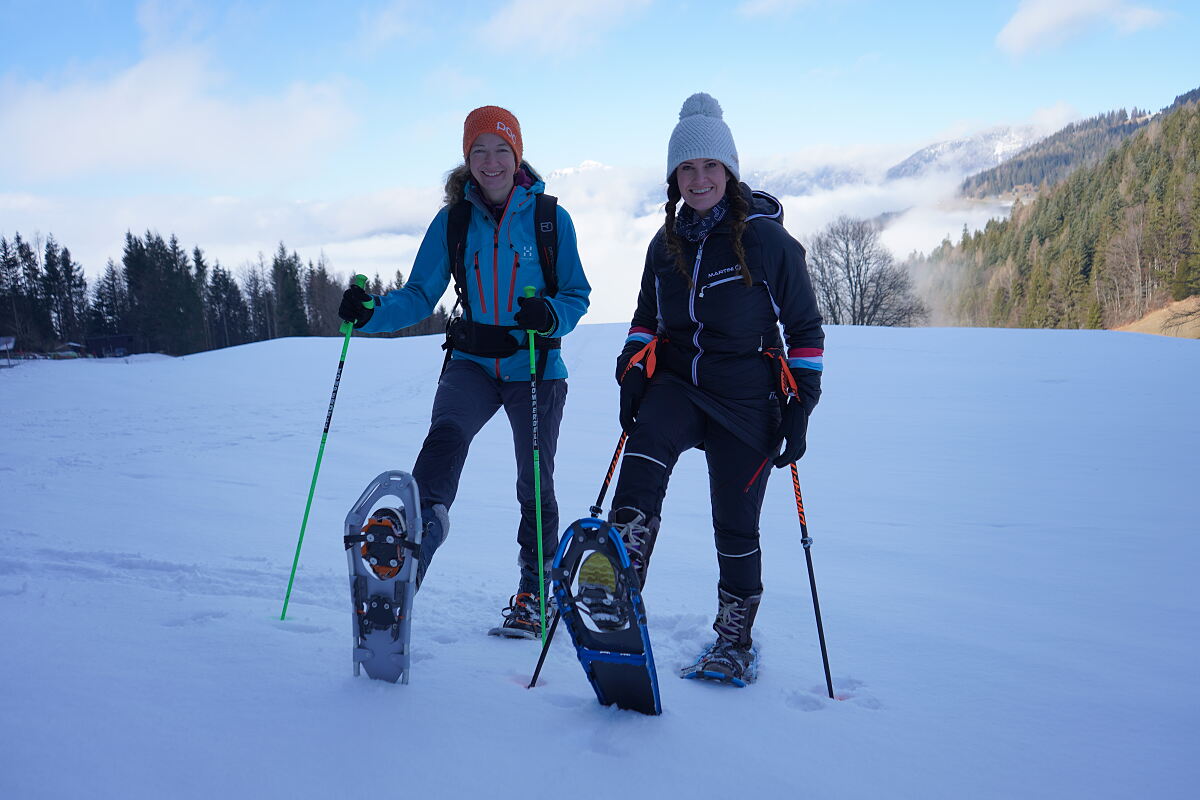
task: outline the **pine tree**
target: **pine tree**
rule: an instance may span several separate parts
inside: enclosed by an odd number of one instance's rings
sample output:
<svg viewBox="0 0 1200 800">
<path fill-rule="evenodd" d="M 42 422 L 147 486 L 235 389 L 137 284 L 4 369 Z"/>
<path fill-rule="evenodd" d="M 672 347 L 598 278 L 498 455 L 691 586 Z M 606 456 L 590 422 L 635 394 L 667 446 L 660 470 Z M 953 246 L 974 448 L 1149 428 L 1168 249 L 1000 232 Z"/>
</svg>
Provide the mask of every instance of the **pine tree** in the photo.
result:
<svg viewBox="0 0 1200 800">
<path fill-rule="evenodd" d="M 315 266 L 310 260 L 304 278 L 305 296 L 308 314 L 309 332 L 314 335 L 328 336 L 337 335 L 342 322 L 338 316 L 337 311 L 345 286 L 348 282 L 339 280 L 330 274 L 325 256 L 322 254 Z"/>
<path fill-rule="evenodd" d="M 82 342 L 86 334 L 86 322 L 88 285 L 81 266 L 72 259 L 69 249 L 63 247 L 60 252 L 59 263 L 63 294 L 60 321 L 61 325 L 60 334 L 65 341 Z"/>
<path fill-rule="evenodd" d="M 308 335 L 309 329 L 300 275 L 301 261 L 297 253 L 288 254 L 284 245 L 281 241 L 271 265 L 271 286 L 276 299 L 275 314 L 276 336 L 283 337 Z"/>
<path fill-rule="evenodd" d="M 20 264 L 16 251 L 4 237 L 0 237 L 0 336 L 15 336 L 19 328 L 18 301 L 20 295 Z"/>
<path fill-rule="evenodd" d="M 91 305 L 90 328 L 92 333 L 100 335 L 111 335 L 127 333 L 125 327 L 128 323 L 129 309 L 129 299 L 123 278 L 111 258 L 107 263 L 104 274 L 95 287 Z"/>
<path fill-rule="evenodd" d="M 212 270 L 206 293 L 206 304 L 211 327 L 210 338 L 215 348 L 221 348 L 242 344 L 251 340 L 249 314 L 243 294 L 233 276 L 217 263 Z"/>
<path fill-rule="evenodd" d="M 193 269 L 192 278 L 195 294 L 199 301 L 201 322 L 203 337 L 203 350 L 213 349 L 212 329 L 209 308 L 206 298 L 206 291 L 209 283 L 207 262 L 205 262 L 203 252 L 199 246 L 194 246 L 192 253 L 192 261 Z"/>
<path fill-rule="evenodd" d="M 45 291 L 45 278 L 38 257 L 37 248 L 22 239 L 19 234 L 15 234 L 13 244 L 20 267 L 20 284 L 17 315 L 18 325 L 16 335 L 23 340 L 26 350 L 49 350 L 54 344 L 55 334 L 50 307 Z"/>
<path fill-rule="evenodd" d="M 244 292 L 248 311 L 248 325 L 247 330 L 249 341 L 261 341 L 275 337 L 275 317 L 274 310 L 275 300 L 267 273 L 264 256 L 260 252 L 258 263 L 247 265 L 243 281 Z"/>
</svg>

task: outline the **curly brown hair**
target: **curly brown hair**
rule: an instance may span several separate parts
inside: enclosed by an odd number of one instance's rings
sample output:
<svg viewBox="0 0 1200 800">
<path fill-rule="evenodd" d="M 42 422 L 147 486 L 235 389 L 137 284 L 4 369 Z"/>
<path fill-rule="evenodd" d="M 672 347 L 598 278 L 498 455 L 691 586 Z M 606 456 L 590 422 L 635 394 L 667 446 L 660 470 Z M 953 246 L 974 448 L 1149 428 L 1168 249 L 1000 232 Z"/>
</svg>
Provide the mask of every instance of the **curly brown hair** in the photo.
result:
<svg viewBox="0 0 1200 800">
<path fill-rule="evenodd" d="M 472 176 L 468 164 L 464 163 L 457 166 L 447 173 L 444 191 L 444 204 L 453 205 L 464 197 L 465 186 Z M 542 180 L 539 174 L 527 161 L 522 161 L 518 168 L 526 172 L 534 180 Z"/>
</svg>

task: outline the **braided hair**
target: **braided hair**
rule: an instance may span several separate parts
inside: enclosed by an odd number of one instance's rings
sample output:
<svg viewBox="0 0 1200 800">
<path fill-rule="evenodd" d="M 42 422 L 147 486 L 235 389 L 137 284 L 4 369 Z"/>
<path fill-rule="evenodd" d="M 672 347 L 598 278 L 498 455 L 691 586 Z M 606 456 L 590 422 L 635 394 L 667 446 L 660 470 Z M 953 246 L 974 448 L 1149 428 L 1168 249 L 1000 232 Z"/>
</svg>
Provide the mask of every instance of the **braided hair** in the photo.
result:
<svg viewBox="0 0 1200 800">
<path fill-rule="evenodd" d="M 742 239 L 747 225 L 749 206 L 735 177 L 726 169 L 727 182 L 725 196 L 729 205 L 729 218 L 732 228 L 734 253 L 738 261 L 743 282 L 747 286 L 753 284 Z M 684 260 L 681 240 L 675 229 L 677 204 L 682 198 L 675 173 L 671 173 L 667 183 L 667 201 L 665 205 L 665 223 L 664 230 L 667 248 L 672 256 L 678 270 L 687 280 L 690 287 L 694 288 L 693 280 Z"/>
</svg>

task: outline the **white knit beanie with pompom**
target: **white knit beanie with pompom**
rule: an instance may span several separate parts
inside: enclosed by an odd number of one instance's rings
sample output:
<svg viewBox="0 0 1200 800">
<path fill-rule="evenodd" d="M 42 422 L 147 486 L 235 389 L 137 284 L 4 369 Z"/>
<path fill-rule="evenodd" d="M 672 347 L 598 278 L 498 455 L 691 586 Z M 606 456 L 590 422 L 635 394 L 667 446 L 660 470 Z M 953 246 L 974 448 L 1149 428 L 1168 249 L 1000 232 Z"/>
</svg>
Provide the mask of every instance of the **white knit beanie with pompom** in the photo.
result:
<svg viewBox="0 0 1200 800">
<path fill-rule="evenodd" d="M 679 116 L 679 121 L 673 131 L 669 141 L 667 179 L 671 176 L 681 162 L 699 158 L 718 160 L 727 166 L 736 180 L 740 180 L 738 155 L 730 129 L 724 121 L 722 109 L 716 99 L 702 92 L 691 95 L 683 104 Z"/>
</svg>

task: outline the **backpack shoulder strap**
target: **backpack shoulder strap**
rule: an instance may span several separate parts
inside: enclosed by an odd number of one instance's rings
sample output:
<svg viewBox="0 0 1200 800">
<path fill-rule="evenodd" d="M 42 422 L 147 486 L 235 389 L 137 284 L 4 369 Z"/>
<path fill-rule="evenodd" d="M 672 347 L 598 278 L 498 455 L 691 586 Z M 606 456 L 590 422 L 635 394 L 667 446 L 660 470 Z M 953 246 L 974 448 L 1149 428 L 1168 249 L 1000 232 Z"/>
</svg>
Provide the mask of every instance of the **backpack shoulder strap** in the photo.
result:
<svg viewBox="0 0 1200 800">
<path fill-rule="evenodd" d="M 465 309 L 469 308 L 466 295 L 465 246 L 472 211 L 471 204 L 464 198 L 450 206 L 447 219 L 447 245 L 450 269 L 458 304 Z"/>
<path fill-rule="evenodd" d="M 535 201 L 535 232 L 539 258 L 546 288 L 545 295 L 549 297 L 556 295 L 558 290 L 556 267 L 557 259 L 557 197 L 543 193 L 537 195 Z"/>
</svg>

